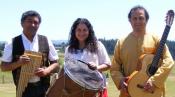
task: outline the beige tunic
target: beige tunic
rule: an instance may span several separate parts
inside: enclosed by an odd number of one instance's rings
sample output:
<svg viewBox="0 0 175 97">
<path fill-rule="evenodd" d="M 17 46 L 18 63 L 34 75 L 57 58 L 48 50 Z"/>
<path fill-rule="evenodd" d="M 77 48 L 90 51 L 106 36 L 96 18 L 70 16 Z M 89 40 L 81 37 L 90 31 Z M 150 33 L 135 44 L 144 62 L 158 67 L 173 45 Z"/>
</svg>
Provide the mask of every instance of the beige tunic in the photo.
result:
<svg viewBox="0 0 175 97">
<path fill-rule="evenodd" d="M 139 57 L 143 54 L 154 54 L 158 46 L 160 38 L 152 34 L 148 33 L 141 37 L 136 37 L 130 33 L 127 37 L 118 41 L 115 48 L 114 55 L 112 62 L 111 70 L 110 70 L 112 78 L 114 82 L 118 89 L 119 89 L 119 84 L 121 79 L 128 76 L 136 70 L 138 62 L 139 62 Z M 163 61 L 161 65 L 155 75 L 152 76 L 151 79 L 156 86 L 160 88 L 164 88 L 164 83 L 169 73 L 173 66 L 174 62 L 170 53 L 167 46 L 166 45 L 163 54 Z M 120 97 L 126 97 L 121 95 Z"/>
</svg>

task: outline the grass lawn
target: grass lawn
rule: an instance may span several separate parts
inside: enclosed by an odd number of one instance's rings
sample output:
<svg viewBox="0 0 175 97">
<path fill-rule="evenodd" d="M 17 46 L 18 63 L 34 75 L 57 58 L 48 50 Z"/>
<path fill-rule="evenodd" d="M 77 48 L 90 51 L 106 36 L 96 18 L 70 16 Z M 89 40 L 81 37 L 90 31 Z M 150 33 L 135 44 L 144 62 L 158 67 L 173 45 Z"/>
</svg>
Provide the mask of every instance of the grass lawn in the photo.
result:
<svg viewBox="0 0 175 97">
<path fill-rule="evenodd" d="M 175 76 L 171 77 L 173 76 L 169 76 L 166 82 L 166 97 L 175 97 L 175 92 L 174 94 L 175 90 L 175 83 L 174 85 L 175 81 Z M 110 78 L 109 80 L 108 83 L 109 81 L 108 88 L 108 93 L 109 97 L 118 97 L 119 93 L 119 92 L 116 88 L 112 80 Z"/>
<path fill-rule="evenodd" d="M 15 87 L 13 83 L 7 83 L 3 84 L 0 84 L 0 97 L 15 97 L 16 95 L 15 96 L 16 91 L 15 93 Z"/>
<path fill-rule="evenodd" d="M 15 87 L 13 83 L 11 81 L 10 83 L 8 82 L 4 84 L 1 84 L 0 82 L 0 97 L 15 97 Z M 167 88 L 166 91 L 166 97 L 175 97 L 175 93 L 174 95 L 175 89 L 174 91 L 175 87 L 175 83 L 174 85 L 175 81 L 175 76 L 171 77 L 173 76 L 169 76 L 166 83 Z M 108 80 L 108 87 L 107 85 L 108 89 L 108 93 L 109 97 L 118 97 L 119 92 L 116 88 L 112 80 L 111 79 L 110 77 Z M 1 71 L 0 73 L 2 73 Z M 7 75 L 9 75 L 8 73 Z"/>
</svg>

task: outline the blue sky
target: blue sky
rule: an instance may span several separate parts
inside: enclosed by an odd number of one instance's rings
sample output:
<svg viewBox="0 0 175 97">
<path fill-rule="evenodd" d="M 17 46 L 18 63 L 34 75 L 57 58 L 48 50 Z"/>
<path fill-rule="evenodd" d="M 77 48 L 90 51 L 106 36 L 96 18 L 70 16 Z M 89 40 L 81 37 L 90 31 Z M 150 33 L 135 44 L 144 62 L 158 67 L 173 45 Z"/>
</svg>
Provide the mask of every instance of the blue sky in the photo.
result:
<svg viewBox="0 0 175 97">
<path fill-rule="evenodd" d="M 72 23 L 79 17 L 87 18 L 90 21 L 94 28 L 97 38 L 101 38 L 112 39 L 120 38 L 126 35 L 132 31 L 130 24 L 127 17 L 129 11 L 133 6 L 137 5 L 141 5 L 145 7 L 148 11 L 150 15 L 150 19 L 147 25 L 147 31 L 152 33 L 156 33 L 161 36 L 165 26 L 165 18 L 166 14 L 169 9 L 175 9 L 175 0 L 1 0 L 0 6 L 1 6 L 0 10 L 1 14 L 0 23 L 1 30 L 0 31 L 0 41 L 6 41 L 19 34 L 23 32 L 20 23 L 21 15 L 24 11 L 31 10 L 36 10 L 41 14 L 42 18 L 42 22 L 38 31 L 38 33 L 48 36 L 51 40 L 67 40 L 69 36 L 69 33 Z M 175 22 L 171 29 L 170 33 L 168 37 L 169 40 L 175 40 Z"/>
</svg>

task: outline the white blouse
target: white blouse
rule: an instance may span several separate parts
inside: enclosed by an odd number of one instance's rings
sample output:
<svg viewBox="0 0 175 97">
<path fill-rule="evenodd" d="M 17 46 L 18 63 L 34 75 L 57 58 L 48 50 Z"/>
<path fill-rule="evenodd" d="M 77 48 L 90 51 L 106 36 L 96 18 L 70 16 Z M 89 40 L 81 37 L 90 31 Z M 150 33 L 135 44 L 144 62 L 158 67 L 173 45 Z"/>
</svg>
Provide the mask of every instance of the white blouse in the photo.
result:
<svg viewBox="0 0 175 97">
<path fill-rule="evenodd" d="M 98 48 L 97 53 L 92 53 L 88 51 L 85 49 L 82 51 L 78 50 L 78 53 L 72 53 L 68 52 L 68 46 L 65 50 L 65 58 L 67 58 L 81 60 L 88 63 L 92 62 L 98 65 L 104 64 L 109 65 L 111 65 L 111 62 L 106 50 L 103 44 L 99 41 L 98 40 L 97 46 L 98 44 Z"/>
</svg>

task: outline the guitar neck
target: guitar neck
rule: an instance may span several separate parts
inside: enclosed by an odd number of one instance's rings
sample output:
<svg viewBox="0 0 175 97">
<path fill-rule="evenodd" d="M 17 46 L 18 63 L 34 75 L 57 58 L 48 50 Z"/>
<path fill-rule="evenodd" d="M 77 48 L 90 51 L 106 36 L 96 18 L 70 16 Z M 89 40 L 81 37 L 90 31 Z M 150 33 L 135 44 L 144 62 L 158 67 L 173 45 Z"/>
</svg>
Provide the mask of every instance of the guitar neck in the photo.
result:
<svg viewBox="0 0 175 97">
<path fill-rule="evenodd" d="M 158 64 L 160 59 L 162 56 L 165 44 L 169 33 L 171 27 L 167 25 L 166 26 L 163 33 L 162 38 L 161 38 L 159 46 L 154 57 L 150 67 L 149 70 L 149 75 L 151 76 L 155 74 L 158 68 Z"/>
</svg>

